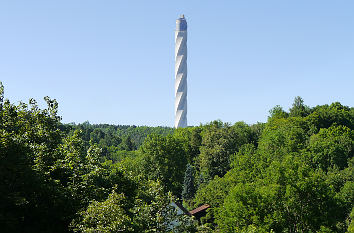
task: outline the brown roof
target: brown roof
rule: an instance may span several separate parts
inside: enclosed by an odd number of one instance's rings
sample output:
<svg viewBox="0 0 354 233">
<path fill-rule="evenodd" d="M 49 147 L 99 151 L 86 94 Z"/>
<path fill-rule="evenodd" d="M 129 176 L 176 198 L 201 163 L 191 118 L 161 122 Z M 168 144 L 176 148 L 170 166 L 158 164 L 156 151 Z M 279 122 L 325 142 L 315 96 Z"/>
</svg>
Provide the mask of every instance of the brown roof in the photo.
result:
<svg viewBox="0 0 354 233">
<path fill-rule="evenodd" d="M 194 209 L 188 212 L 191 214 L 192 215 L 193 215 L 201 211 L 203 211 L 209 208 L 211 206 L 207 204 L 205 204 L 201 206 L 196 208 L 197 209 Z"/>
</svg>

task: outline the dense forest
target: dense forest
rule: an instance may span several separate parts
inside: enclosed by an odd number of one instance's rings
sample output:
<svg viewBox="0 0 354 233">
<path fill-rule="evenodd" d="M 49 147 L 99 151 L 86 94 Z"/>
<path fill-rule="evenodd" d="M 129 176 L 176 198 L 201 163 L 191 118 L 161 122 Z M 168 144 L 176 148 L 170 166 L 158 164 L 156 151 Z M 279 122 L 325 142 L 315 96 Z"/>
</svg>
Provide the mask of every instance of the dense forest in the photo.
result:
<svg viewBox="0 0 354 233">
<path fill-rule="evenodd" d="M 0 87 L 0 212 L 1 232 L 196 232 L 354 232 L 354 199 L 353 167 L 354 131 L 354 108 L 335 103 L 312 107 L 306 106 L 300 97 L 296 97 L 288 112 L 278 105 L 270 110 L 267 122 L 250 125 L 243 122 L 232 124 L 216 121 L 200 126 L 184 128 L 121 126 L 102 124 L 96 125 L 86 122 L 82 124 L 63 124 L 57 113 L 59 104 L 46 96 L 47 109 L 40 109 L 34 99 L 16 105 L 4 98 L 4 88 Z M 199 221 L 185 215 L 179 215 L 171 203 L 180 200 L 189 211 L 204 204 L 210 205 L 206 215 Z"/>
<path fill-rule="evenodd" d="M 80 131 L 82 140 L 83 140 L 87 150 L 92 144 L 96 145 L 102 150 L 100 156 L 100 161 L 110 160 L 116 162 L 134 153 L 143 143 L 146 137 L 151 134 L 157 134 L 165 136 L 168 135 L 173 134 L 174 129 L 169 127 L 156 127 L 140 126 L 97 124 L 92 125 L 88 121 L 81 124 L 76 124 L 74 123 L 61 125 L 67 135 L 73 135 L 75 131 Z"/>
</svg>

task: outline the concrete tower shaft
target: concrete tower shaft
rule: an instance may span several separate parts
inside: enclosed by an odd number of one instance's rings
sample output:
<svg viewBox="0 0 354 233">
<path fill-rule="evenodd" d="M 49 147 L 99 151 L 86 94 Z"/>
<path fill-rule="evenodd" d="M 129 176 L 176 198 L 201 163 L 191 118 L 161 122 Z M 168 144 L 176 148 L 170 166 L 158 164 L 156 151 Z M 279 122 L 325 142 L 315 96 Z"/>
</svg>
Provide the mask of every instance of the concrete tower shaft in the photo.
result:
<svg viewBox="0 0 354 233">
<path fill-rule="evenodd" d="M 175 122 L 174 124 L 175 128 L 187 127 L 187 23 L 183 15 L 178 19 L 176 20 L 175 43 Z"/>
</svg>

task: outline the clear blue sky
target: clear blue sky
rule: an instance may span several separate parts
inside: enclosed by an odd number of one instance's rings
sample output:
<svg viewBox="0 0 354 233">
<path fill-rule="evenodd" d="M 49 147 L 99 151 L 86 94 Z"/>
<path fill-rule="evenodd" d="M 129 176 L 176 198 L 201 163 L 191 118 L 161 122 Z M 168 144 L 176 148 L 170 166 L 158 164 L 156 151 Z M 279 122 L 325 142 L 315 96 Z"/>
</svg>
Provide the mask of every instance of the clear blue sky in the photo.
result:
<svg viewBox="0 0 354 233">
<path fill-rule="evenodd" d="M 5 86 L 5 94 L 12 102 L 25 101 L 32 97 L 43 103 L 43 97 L 47 95 L 59 101 L 59 113 L 63 118 L 63 122 L 82 122 L 87 120 L 93 123 L 128 124 L 155 126 L 159 125 L 174 126 L 174 35 L 175 21 L 181 13 L 185 14 L 189 25 L 188 38 L 188 125 L 197 125 L 217 119 L 233 123 L 240 120 L 250 123 L 266 121 L 269 110 L 276 105 L 281 105 L 287 110 L 291 105 L 295 96 L 302 96 L 307 105 L 329 104 L 337 100 L 345 105 L 354 106 L 354 0 L 295 0 L 205 1 L 181 0 L 172 1 L 66 0 L 21 0 L 1 0 L 0 5 L 0 79 Z"/>
</svg>

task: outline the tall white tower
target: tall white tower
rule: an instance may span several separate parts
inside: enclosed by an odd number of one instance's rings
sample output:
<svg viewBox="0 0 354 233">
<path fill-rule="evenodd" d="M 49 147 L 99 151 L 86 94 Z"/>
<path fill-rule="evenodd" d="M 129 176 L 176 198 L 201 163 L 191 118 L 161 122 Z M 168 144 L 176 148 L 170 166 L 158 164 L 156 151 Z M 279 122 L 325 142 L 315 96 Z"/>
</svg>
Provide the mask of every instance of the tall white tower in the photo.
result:
<svg viewBox="0 0 354 233">
<path fill-rule="evenodd" d="M 182 14 L 181 17 L 176 20 L 175 43 L 175 122 L 174 124 L 175 128 L 187 127 L 187 22 Z"/>
</svg>

